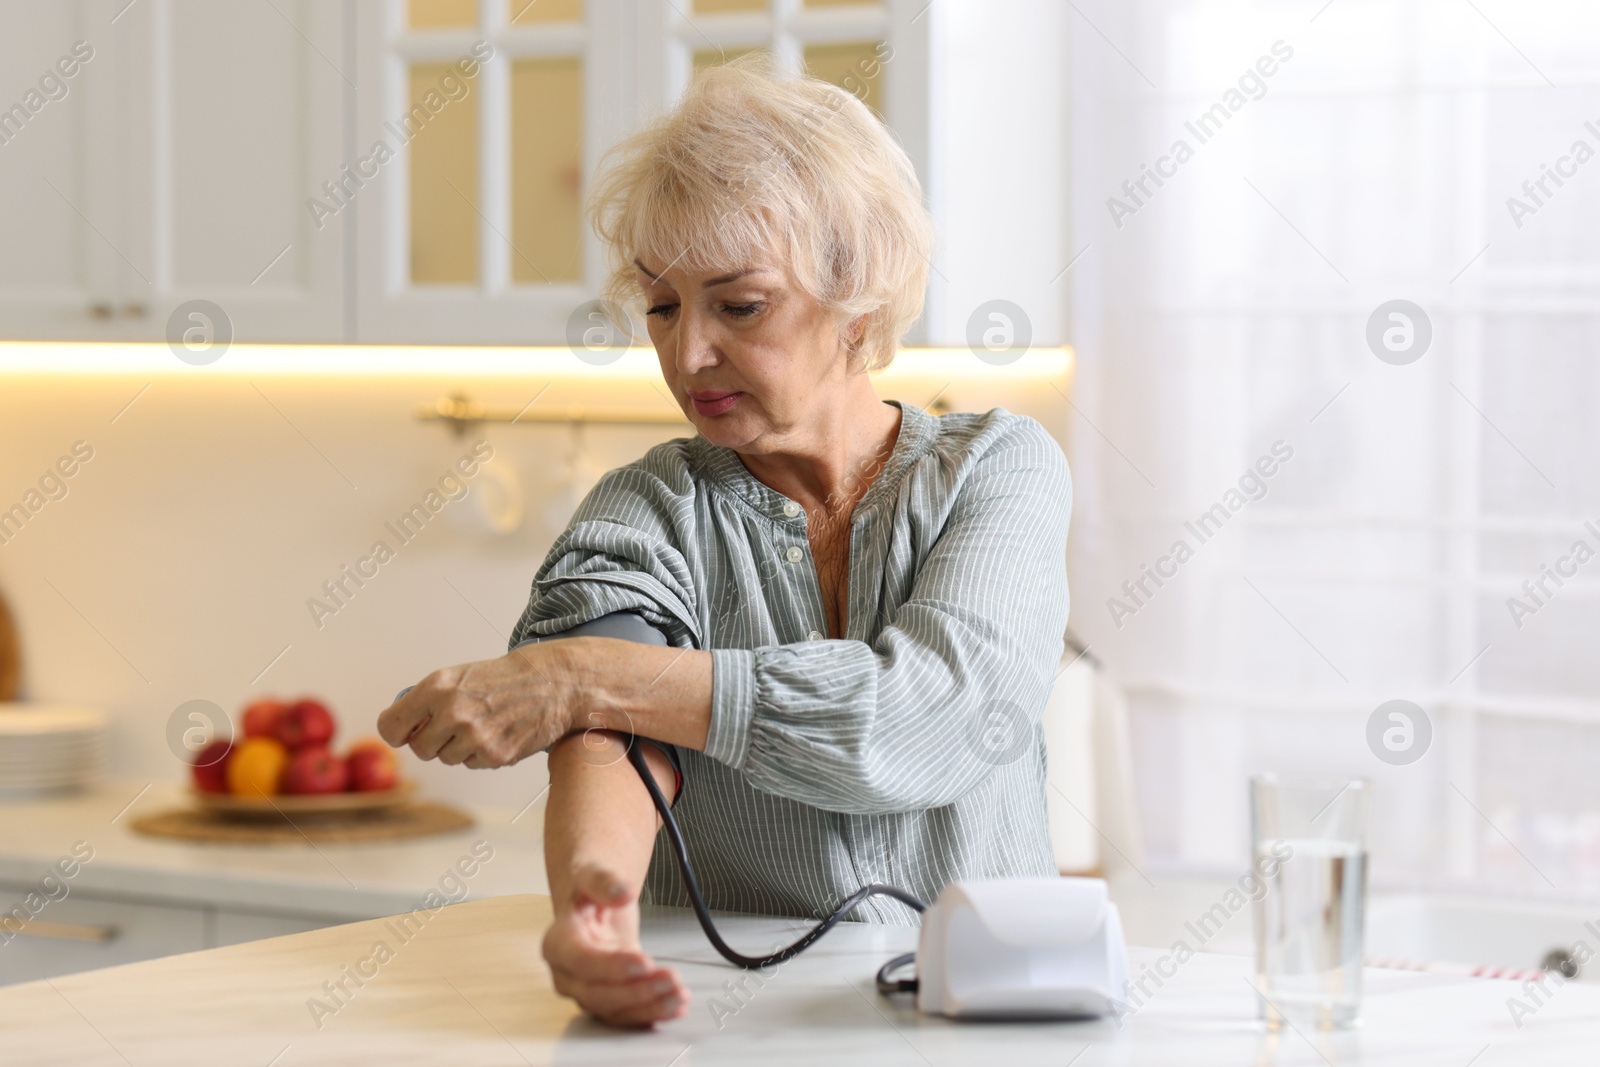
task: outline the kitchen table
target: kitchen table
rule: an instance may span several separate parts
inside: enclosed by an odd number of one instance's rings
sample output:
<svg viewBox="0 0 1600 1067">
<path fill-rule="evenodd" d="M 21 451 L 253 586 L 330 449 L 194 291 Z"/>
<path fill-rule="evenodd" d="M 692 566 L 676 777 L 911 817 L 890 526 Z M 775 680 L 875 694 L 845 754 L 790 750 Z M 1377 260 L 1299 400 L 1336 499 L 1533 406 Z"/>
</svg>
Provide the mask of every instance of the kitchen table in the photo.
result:
<svg viewBox="0 0 1600 1067">
<path fill-rule="evenodd" d="M 1185 961 L 1120 1028 L 1115 1022 L 970 1023 L 918 1016 L 907 996 L 884 1000 L 874 989 L 873 974 L 887 956 L 914 947 L 915 930 L 845 923 L 805 954 L 759 982 L 721 962 L 686 911 L 646 909 L 646 948 L 682 969 L 695 996 L 688 1016 L 646 1032 L 620 1032 L 594 1023 L 553 992 L 538 950 L 550 905 L 544 896 L 509 895 L 448 906 L 409 919 L 375 919 L 0 989 L 0 1061 L 9 1067 L 162 1065 L 471 1065 L 590 1064 L 685 1067 L 713 1064 L 1026 1065 L 1375 1064 L 1498 1067 L 1505 1064 L 1591 1062 L 1600 1042 L 1600 988 L 1569 983 L 1518 1026 L 1505 1003 L 1521 991 L 1515 982 L 1368 969 L 1363 1024 L 1344 1034 L 1262 1029 L 1245 957 L 1201 954 Z M 803 924 L 785 919 L 738 917 L 725 920 L 724 931 L 735 945 L 754 952 L 790 938 Z M 1166 953 L 1134 948 L 1129 957 L 1135 975 Z"/>
</svg>

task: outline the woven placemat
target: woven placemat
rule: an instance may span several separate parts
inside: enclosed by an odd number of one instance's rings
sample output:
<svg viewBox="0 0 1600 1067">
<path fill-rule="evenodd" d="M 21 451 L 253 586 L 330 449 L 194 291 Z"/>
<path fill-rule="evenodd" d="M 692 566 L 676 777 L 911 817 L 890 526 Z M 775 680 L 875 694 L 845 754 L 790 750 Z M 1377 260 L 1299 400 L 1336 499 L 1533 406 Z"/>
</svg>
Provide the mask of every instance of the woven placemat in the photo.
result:
<svg viewBox="0 0 1600 1067">
<path fill-rule="evenodd" d="M 399 840 L 451 832 L 473 826 L 474 820 L 469 813 L 445 803 L 418 801 L 379 811 L 298 817 L 291 823 L 286 815 L 276 818 L 238 818 L 190 807 L 170 809 L 135 819 L 129 824 L 134 831 L 151 836 L 191 841 L 248 844 L 330 843 L 346 843 Z"/>
</svg>

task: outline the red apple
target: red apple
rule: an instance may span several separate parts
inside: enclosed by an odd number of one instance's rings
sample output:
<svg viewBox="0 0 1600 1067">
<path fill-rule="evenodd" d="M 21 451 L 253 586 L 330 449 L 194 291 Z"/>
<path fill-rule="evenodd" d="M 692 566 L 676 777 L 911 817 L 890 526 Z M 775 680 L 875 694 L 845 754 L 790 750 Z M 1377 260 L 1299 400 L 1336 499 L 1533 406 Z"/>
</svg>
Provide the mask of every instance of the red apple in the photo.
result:
<svg viewBox="0 0 1600 1067">
<path fill-rule="evenodd" d="M 292 750 L 306 746 L 329 745 L 335 733 L 335 722 L 327 707 L 316 700 L 304 698 L 291 705 L 277 721 L 274 736 L 287 747 Z"/>
<path fill-rule="evenodd" d="M 346 756 L 350 774 L 350 789 L 357 791 L 381 791 L 395 788 L 399 781 L 397 760 L 393 749 L 381 740 L 365 740 L 352 746 Z"/>
<path fill-rule="evenodd" d="M 349 776 L 346 760 L 332 754 L 323 744 L 304 746 L 292 752 L 283 774 L 282 784 L 285 794 L 323 794 L 343 792 L 347 787 Z"/>
<path fill-rule="evenodd" d="M 192 766 L 193 783 L 198 790 L 209 793 L 228 793 L 226 776 L 227 766 L 233 752 L 232 741 L 218 740 L 212 742 L 196 753 Z"/>
<path fill-rule="evenodd" d="M 274 737 L 277 724 L 282 715 L 288 710 L 288 706 L 279 701 L 270 699 L 262 699 L 249 704 L 244 710 L 242 720 L 244 737 Z"/>
</svg>

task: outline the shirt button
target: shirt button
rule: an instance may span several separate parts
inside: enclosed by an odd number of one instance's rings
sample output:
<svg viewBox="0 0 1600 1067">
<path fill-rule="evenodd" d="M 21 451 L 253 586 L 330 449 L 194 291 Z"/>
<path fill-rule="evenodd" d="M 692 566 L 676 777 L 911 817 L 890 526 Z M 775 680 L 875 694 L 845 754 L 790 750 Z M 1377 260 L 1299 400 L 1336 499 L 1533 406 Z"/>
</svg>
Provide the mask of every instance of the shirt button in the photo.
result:
<svg viewBox="0 0 1600 1067">
<path fill-rule="evenodd" d="M 800 563 L 804 557 L 803 551 L 797 546 L 790 546 L 785 553 L 785 558 L 791 563 Z"/>
<path fill-rule="evenodd" d="M 823 640 L 825 635 L 820 632 L 821 631 L 813 630 L 808 633 L 808 640 L 815 641 Z"/>
<path fill-rule="evenodd" d="M 782 509 L 785 516 L 792 518 L 797 517 L 801 512 L 801 507 L 793 501 L 789 501 L 784 504 Z"/>
</svg>

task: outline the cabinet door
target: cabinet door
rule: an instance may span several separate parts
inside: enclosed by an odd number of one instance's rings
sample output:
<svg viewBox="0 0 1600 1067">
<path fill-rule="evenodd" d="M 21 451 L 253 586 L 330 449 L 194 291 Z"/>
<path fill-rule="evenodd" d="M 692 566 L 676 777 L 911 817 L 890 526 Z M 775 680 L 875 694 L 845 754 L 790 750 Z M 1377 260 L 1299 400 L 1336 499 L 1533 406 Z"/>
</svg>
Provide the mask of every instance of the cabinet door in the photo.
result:
<svg viewBox="0 0 1600 1067">
<path fill-rule="evenodd" d="M 126 137 L 128 261 L 120 265 L 129 305 L 146 304 L 147 314 L 129 328 L 128 335 L 154 341 L 167 336 L 174 309 L 193 298 L 211 301 L 229 318 L 234 342 L 307 342 L 344 340 L 345 219 L 316 220 L 307 206 L 325 182 L 339 179 L 344 104 L 357 91 L 343 47 L 342 5 L 319 0 L 144 0 L 128 9 L 118 21 L 130 104 Z"/>
<path fill-rule="evenodd" d="M 4 52 L 4 78 L 0 80 L 0 201 L 6 205 L 0 216 L 0 336 L 12 338 L 114 337 L 119 247 L 127 245 L 117 204 L 116 160 L 117 148 L 115 51 L 110 45 L 110 13 L 88 0 L 68 0 L 47 4 L 10 0 L 0 4 L 0 46 Z"/>
<path fill-rule="evenodd" d="M 8 75 L 0 91 L 23 100 L 26 119 L 13 117 L 16 133 L 0 144 L 0 194 L 29 209 L 0 211 L 0 247 L 27 250 L 0 263 L 0 336 L 23 339 L 162 340 L 179 305 L 199 297 L 220 306 L 235 341 L 336 341 L 344 339 L 345 218 L 317 221 L 307 206 L 324 182 L 338 179 L 345 98 L 356 91 L 344 68 L 343 5 L 311 0 L 70 0 L 50 3 L 0 2 L 0 26 Z M 89 57 L 59 91 L 51 74 L 79 40 Z M 40 78 L 50 79 L 37 112 L 27 113 L 25 93 L 40 88 Z"/>
<path fill-rule="evenodd" d="M 73 890 L 66 898 L 50 903 L 21 931 L 0 945 L 0 984 L 11 984 L 208 948 L 207 917 L 203 908 L 171 906 L 98 897 Z M 0 896 L 11 908 L 36 887 L 27 885 L 0 885 Z"/>
<path fill-rule="evenodd" d="M 580 212 L 584 175 L 591 173 L 597 154 L 634 120 L 633 28 L 660 5 L 653 0 L 356 0 L 359 72 L 363 87 L 356 112 L 354 188 L 328 204 L 342 218 L 354 212 L 359 228 L 358 339 L 377 343 L 562 343 L 574 312 L 598 290 L 604 264 Z"/>
</svg>

